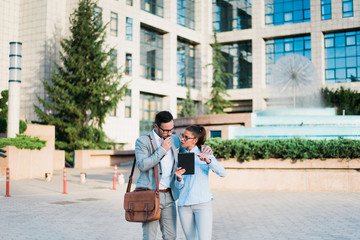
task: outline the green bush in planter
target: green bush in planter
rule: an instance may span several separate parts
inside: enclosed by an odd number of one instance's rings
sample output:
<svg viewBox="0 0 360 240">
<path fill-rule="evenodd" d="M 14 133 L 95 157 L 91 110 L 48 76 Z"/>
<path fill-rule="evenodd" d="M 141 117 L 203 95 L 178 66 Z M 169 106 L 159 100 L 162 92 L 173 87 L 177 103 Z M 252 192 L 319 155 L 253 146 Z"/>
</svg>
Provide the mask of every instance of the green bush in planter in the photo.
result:
<svg viewBox="0 0 360 240">
<path fill-rule="evenodd" d="M 7 133 L 7 119 L 5 118 L 0 118 L 0 133 Z M 26 131 L 27 127 L 27 123 L 25 121 L 21 120 L 19 120 L 19 133 L 24 133 Z"/>
<path fill-rule="evenodd" d="M 14 138 L 0 138 L 0 148 L 3 148 L 7 146 L 14 146 L 18 148 L 19 149 L 37 149 L 39 150 L 46 146 L 46 142 L 48 142 L 44 140 L 40 140 L 40 139 L 36 137 L 32 137 L 24 135 L 18 135 Z"/>
<path fill-rule="evenodd" d="M 209 145 L 213 150 L 216 157 L 228 159 L 231 158 L 236 158 L 242 161 L 244 160 L 257 159 L 279 158 L 286 159 L 315 159 L 338 158 L 352 159 L 356 158 L 360 158 L 360 140 L 343 139 L 343 138 L 327 140 L 314 140 L 297 138 L 287 139 L 262 139 L 258 140 L 250 139 L 237 139 L 227 140 L 219 138 L 209 138 L 205 144 Z"/>
</svg>

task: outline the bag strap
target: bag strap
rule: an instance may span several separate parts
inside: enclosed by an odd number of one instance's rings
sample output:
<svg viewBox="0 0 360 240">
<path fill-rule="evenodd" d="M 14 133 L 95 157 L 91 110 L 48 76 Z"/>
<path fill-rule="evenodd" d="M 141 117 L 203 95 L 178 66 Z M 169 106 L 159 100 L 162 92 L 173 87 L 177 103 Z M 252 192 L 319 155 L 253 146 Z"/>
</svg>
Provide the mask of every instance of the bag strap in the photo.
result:
<svg viewBox="0 0 360 240">
<path fill-rule="evenodd" d="M 127 190 L 126 192 L 130 192 L 132 182 L 132 178 L 134 171 L 136 160 L 136 156 L 134 159 L 132 168 L 128 183 Z M 154 168 L 154 172 L 156 184 L 156 190 L 159 191 L 159 187 L 158 170 L 158 166 L 157 164 L 152 168 Z M 149 134 L 148 137 L 149 137 L 152 148 L 153 154 L 155 151 L 154 147 L 151 141 L 152 140 Z"/>
</svg>

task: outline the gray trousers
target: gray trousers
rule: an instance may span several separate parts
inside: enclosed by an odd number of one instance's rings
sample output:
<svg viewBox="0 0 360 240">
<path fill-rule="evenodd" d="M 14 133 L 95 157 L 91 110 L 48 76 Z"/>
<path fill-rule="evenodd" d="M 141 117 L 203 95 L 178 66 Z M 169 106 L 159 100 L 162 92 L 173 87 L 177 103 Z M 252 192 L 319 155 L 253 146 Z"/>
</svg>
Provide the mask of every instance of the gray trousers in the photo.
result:
<svg viewBox="0 0 360 240">
<path fill-rule="evenodd" d="M 162 233 L 162 239 L 167 240 L 176 240 L 176 224 L 177 222 L 176 205 L 171 196 L 170 192 L 165 192 L 167 193 L 160 192 L 160 218 L 159 220 L 143 223 L 142 222 L 143 236 L 143 240 L 156 240 L 158 227 L 160 223 L 160 229 Z"/>
</svg>

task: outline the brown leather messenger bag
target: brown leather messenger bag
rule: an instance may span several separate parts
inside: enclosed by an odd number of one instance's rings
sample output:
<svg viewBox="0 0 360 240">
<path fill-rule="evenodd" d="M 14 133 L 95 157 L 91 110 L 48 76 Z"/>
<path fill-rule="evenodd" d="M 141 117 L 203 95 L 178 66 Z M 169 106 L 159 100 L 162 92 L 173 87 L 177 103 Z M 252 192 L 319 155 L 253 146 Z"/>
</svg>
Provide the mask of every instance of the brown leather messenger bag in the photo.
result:
<svg viewBox="0 0 360 240">
<path fill-rule="evenodd" d="M 131 173 L 129 177 L 129 180 L 126 193 L 125 194 L 124 199 L 125 219 L 130 222 L 147 222 L 156 220 L 160 219 L 160 208 L 159 189 L 158 168 L 157 164 L 153 167 L 154 171 L 156 184 L 156 190 L 152 190 L 147 188 L 138 188 L 131 192 L 130 191 L 132 182 L 132 178 L 136 161 L 136 156 L 134 160 Z M 151 144 L 153 153 L 155 152 L 153 145 Z M 151 142 L 151 138 L 149 134 L 148 136 Z"/>
</svg>

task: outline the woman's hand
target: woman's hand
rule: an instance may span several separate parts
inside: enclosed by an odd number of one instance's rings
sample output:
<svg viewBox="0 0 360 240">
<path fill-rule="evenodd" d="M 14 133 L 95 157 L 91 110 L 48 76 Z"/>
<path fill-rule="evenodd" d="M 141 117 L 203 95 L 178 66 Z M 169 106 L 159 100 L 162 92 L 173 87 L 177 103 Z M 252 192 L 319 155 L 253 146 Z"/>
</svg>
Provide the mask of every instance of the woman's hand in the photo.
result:
<svg viewBox="0 0 360 240">
<path fill-rule="evenodd" d="M 182 176 L 185 172 L 187 170 L 180 168 L 182 167 L 178 167 L 175 172 L 175 174 L 177 177 L 177 181 L 180 182 L 182 180 Z"/>
<path fill-rule="evenodd" d="M 201 161 L 204 161 L 208 164 L 212 163 L 211 162 L 211 160 L 203 153 L 199 153 L 201 154 L 197 154 L 197 155 Z"/>
<path fill-rule="evenodd" d="M 201 152 L 206 154 L 209 155 L 213 155 L 213 152 L 210 146 L 206 145 L 202 145 L 201 148 Z"/>
</svg>

